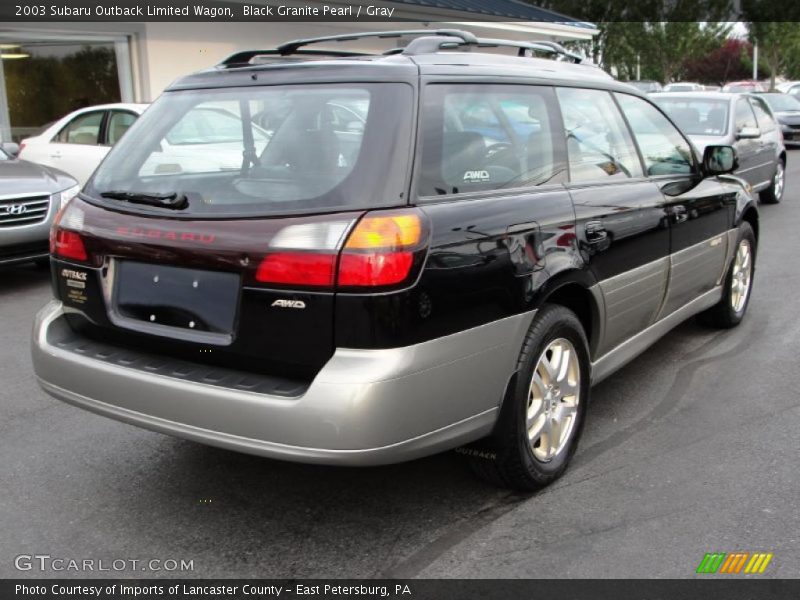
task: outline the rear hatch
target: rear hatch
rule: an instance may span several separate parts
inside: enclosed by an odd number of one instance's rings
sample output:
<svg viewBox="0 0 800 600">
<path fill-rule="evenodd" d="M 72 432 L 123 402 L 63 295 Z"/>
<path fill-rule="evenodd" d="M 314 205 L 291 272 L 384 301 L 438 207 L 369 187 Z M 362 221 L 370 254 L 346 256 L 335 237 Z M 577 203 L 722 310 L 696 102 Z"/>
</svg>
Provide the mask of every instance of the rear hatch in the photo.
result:
<svg viewBox="0 0 800 600">
<path fill-rule="evenodd" d="M 248 371 L 311 378 L 333 354 L 335 296 L 341 285 L 342 250 L 360 223 L 375 225 L 375 215 L 387 215 L 392 223 L 402 228 L 408 176 L 414 89 L 403 83 L 327 83 L 319 84 L 255 86 L 168 92 L 149 108 L 108 156 L 81 194 L 61 214 L 51 239 L 55 291 L 69 309 L 69 324 L 85 336 L 149 352 Z"/>
</svg>

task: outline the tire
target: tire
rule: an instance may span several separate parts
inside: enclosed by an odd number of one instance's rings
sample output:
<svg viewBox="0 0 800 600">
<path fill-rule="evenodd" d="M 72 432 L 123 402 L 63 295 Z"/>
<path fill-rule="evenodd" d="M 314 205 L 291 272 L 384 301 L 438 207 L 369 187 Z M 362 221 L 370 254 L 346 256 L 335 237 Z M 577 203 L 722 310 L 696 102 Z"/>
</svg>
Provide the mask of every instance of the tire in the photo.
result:
<svg viewBox="0 0 800 600">
<path fill-rule="evenodd" d="M 527 333 L 518 359 L 517 374 L 504 402 L 494 434 L 462 452 L 467 455 L 472 469 L 480 477 L 499 486 L 525 491 L 532 491 L 548 485 L 563 473 L 575 451 L 582 429 L 589 397 L 590 365 L 587 340 L 581 324 L 573 312 L 559 305 L 543 305 Z M 548 423 L 555 424 L 561 416 L 561 425 L 557 431 L 554 426 L 547 435 Z M 529 426 L 533 434 L 533 441 L 529 441 Z M 553 371 L 557 374 L 552 380 L 548 373 Z M 538 415 L 529 421 L 528 413 Z"/>
<path fill-rule="evenodd" d="M 752 289 L 756 251 L 756 242 L 753 230 L 749 223 L 743 222 L 739 227 L 733 257 L 723 282 L 723 295 L 720 301 L 701 315 L 701 320 L 708 325 L 721 328 L 731 328 L 737 326 L 742 320 L 747 310 Z M 739 253 L 743 251 L 743 246 L 746 246 L 747 261 L 743 268 L 742 262 L 745 258 Z"/>
<path fill-rule="evenodd" d="M 777 164 L 776 171 L 771 184 L 770 187 L 762 191 L 759 196 L 762 202 L 768 204 L 776 204 L 780 202 L 784 194 L 785 188 L 785 163 L 783 159 L 780 159 Z"/>
</svg>

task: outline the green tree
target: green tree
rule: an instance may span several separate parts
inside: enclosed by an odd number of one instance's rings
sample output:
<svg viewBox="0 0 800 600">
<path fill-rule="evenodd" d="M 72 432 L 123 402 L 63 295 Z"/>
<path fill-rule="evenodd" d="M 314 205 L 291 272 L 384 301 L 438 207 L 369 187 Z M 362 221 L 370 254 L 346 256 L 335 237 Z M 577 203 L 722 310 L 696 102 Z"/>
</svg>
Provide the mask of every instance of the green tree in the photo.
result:
<svg viewBox="0 0 800 600">
<path fill-rule="evenodd" d="M 794 22 L 768 22 L 757 21 L 748 23 L 749 36 L 752 42 L 758 45 L 759 57 L 763 59 L 767 66 L 770 74 L 770 89 L 774 89 L 776 75 L 785 74 L 790 68 L 794 71 L 797 67 L 796 55 L 800 50 L 800 26 Z"/>
<path fill-rule="evenodd" d="M 660 0 L 531 0 L 527 2 L 596 24 L 600 31 L 591 44 L 578 44 L 599 64 L 607 71 L 616 73 L 618 77 L 630 79 L 636 77 L 636 65 L 640 64 L 641 77 L 666 82 L 681 77 L 685 59 L 690 56 L 698 56 L 719 48 L 731 27 L 714 21 L 730 20 L 731 0 L 672 0 L 668 2 Z"/>
</svg>

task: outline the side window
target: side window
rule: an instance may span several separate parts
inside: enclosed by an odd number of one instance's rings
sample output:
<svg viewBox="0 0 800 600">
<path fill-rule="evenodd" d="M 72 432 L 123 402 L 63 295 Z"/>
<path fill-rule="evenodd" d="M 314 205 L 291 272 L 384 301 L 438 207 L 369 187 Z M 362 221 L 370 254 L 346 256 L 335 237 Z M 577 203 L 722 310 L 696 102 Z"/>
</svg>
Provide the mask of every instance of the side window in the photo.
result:
<svg viewBox="0 0 800 600">
<path fill-rule="evenodd" d="M 562 181 L 566 173 L 563 146 L 555 135 L 557 120 L 552 89 L 538 86 L 507 85 L 433 84 L 426 88 L 423 109 L 422 169 L 418 186 L 419 196 L 432 196 L 510 188 L 529 187 Z"/>
<path fill-rule="evenodd" d="M 750 101 L 757 120 L 758 125 L 762 133 L 774 131 L 776 127 L 774 120 L 762 99 L 758 98 L 750 98 Z"/>
<path fill-rule="evenodd" d="M 95 145 L 98 143 L 101 124 L 104 116 L 104 111 L 94 111 L 96 112 L 85 113 L 76 117 L 67 124 L 57 135 L 54 140 L 61 143 L 66 143 L 90 145 Z"/>
<path fill-rule="evenodd" d="M 113 146 L 136 120 L 138 115 L 125 111 L 112 111 L 107 126 L 107 144 Z"/>
<path fill-rule="evenodd" d="M 661 112 L 651 104 L 643 99 L 626 94 L 616 94 L 616 96 L 629 123 L 644 160 L 647 175 L 654 176 L 672 174 L 692 174 L 694 161 L 692 148 L 685 138 Z"/>
<path fill-rule="evenodd" d="M 745 127 L 752 128 L 758 128 L 756 118 L 748 102 L 744 97 L 737 100 L 735 107 L 735 130 L 738 131 Z"/>
<path fill-rule="evenodd" d="M 571 88 L 559 88 L 557 92 L 563 117 L 569 161 L 570 181 L 602 180 L 613 177 L 618 178 L 641 177 L 642 173 L 641 164 L 633 142 L 618 109 L 609 92 L 598 90 Z"/>
</svg>

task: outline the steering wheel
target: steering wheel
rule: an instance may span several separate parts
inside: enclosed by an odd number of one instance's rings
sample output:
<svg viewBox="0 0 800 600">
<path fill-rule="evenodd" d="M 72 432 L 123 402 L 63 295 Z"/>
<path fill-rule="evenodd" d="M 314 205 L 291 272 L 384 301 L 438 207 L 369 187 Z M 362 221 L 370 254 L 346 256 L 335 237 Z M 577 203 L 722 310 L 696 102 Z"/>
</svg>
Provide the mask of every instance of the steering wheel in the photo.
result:
<svg viewBox="0 0 800 600">
<path fill-rule="evenodd" d="M 485 152 L 485 156 L 487 159 L 492 157 L 501 152 L 513 150 L 513 144 L 506 142 L 497 142 L 493 143 L 486 147 Z"/>
</svg>

